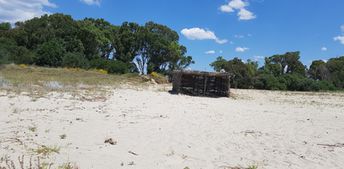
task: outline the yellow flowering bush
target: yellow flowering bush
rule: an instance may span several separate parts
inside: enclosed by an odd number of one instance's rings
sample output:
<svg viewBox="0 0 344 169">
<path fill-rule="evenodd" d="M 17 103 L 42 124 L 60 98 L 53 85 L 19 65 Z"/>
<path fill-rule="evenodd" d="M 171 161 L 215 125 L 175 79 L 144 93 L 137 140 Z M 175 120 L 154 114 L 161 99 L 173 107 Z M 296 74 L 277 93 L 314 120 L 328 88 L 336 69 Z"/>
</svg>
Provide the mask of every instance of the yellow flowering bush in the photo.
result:
<svg viewBox="0 0 344 169">
<path fill-rule="evenodd" d="M 70 71 L 77 72 L 81 70 L 80 68 L 72 68 L 66 67 L 68 68 L 64 68 Z"/>
<path fill-rule="evenodd" d="M 163 84 L 168 83 L 168 79 L 163 75 L 156 72 L 152 72 L 150 75 L 151 78 L 154 79 L 155 82 L 159 84 Z"/>
<path fill-rule="evenodd" d="M 152 72 L 151 75 L 153 78 L 156 78 L 160 76 L 157 72 Z"/>
<path fill-rule="evenodd" d="M 19 67 L 23 68 L 27 68 L 29 66 L 25 64 L 19 64 Z"/>
<path fill-rule="evenodd" d="M 97 73 L 98 72 L 102 74 L 108 74 L 108 71 L 103 69 L 97 69 Z"/>
</svg>

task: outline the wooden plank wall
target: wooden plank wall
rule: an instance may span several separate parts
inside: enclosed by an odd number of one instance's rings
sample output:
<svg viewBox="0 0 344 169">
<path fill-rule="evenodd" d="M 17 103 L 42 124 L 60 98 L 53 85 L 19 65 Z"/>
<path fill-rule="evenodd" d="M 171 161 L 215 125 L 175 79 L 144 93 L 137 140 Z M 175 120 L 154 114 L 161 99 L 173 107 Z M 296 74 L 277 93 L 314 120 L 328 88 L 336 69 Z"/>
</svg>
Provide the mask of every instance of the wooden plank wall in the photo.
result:
<svg viewBox="0 0 344 169">
<path fill-rule="evenodd" d="M 189 95 L 197 96 L 220 97 L 229 97 L 230 91 L 230 77 L 228 74 L 220 73 L 219 74 L 203 72 L 202 73 L 198 72 L 192 73 L 194 72 L 185 72 L 179 71 L 173 73 L 173 91 L 176 93 L 181 93 Z"/>
</svg>

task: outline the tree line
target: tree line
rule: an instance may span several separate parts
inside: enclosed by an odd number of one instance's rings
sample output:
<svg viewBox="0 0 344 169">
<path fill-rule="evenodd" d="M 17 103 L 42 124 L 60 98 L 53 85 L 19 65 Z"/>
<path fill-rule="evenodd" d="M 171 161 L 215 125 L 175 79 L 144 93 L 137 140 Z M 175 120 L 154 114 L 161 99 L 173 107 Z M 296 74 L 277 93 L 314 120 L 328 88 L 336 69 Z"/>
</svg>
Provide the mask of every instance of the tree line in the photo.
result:
<svg viewBox="0 0 344 169">
<path fill-rule="evenodd" d="M 337 90 L 344 90 L 344 56 L 329 59 L 328 61 L 318 60 L 313 61 L 308 69 L 300 60 L 300 52 L 288 52 L 280 55 L 274 55 L 270 57 L 266 57 L 264 65 L 260 67 L 258 66 L 258 62 L 250 60 L 244 62 L 238 58 L 227 60 L 222 57 L 218 57 L 215 61 L 210 64 L 214 69 L 216 71 L 224 70 L 232 75 L 231 81 L 232 87 L 247 89 L 253 88 L 257 89 L 276 90 L 306 91 Z"/>
<path fill-rule="evenodd" d="M 19 64 L 28 64 L 51 67 L 64 67 L 90 69 L 103 69 L 110 73 L 139 73 L 143 74 L 155 72 L 165 74 L 177 69 L 184 69 L 194 63 L 193 58 L 186 55 L 187 51 L 186 47 L 179 44 L 179 34 L 167 26 L 151 22 L 141 25 L 131 22 L 124 22 L 121 26 L 113 25 L 103 19 L 86 18 L 82 20 L 74 20 L 71 16 L 62 14 L 53 14 L 34 18 L 23 22 L 17 22 L 14 27 L 9 23 L 0 23 L 0 64 L 14 63 Z M 259 67 L 256 61 L 249 60 L 245 62 L 238 58 L 227 60 L 220 56 L 211 65 L 215 71 L 224 70 L 232 74 L 231 82 L 232 87 L 248 89 L 253 88 L 257 89 L 278 90 L 316 91 L 323 90 L 335 90 L 344 88 L 344 56 L 330 59 L 326 62 L 319 60 L 313 61 L 309 69 L 300 60 L 300 52 L 288 52 L 284 54 L 267 57 L 263 66 Z"/>
<path fill-rule="evenodd" d="M 182 69 L 194 63 L 192 57 L 186 55 L 187 51 L 186 47 L 179 44 L 179 35 L 167 26 L 148 21 L 145 25 L 141 25 L 131 22 L 125 22 L 119 26 L 113 25 L 103 19 L 98 19 L 86 18 L 82 20 L 74 20 L 71 16 L 62 14 L 54 14 L 52 15 L 46 15 L 22 22 L 17 22 L 14 27 L 9 23 L 0 23 L 0 64 L 12 63 L 21 64 L 31 64 L 40 66 L 55 67 L 66 67 L 90 69 L 102 69 L 106 70 L 110 73 L 149 73 L 153 72 L 164 73 L 177 69 Z"/>
</svg>

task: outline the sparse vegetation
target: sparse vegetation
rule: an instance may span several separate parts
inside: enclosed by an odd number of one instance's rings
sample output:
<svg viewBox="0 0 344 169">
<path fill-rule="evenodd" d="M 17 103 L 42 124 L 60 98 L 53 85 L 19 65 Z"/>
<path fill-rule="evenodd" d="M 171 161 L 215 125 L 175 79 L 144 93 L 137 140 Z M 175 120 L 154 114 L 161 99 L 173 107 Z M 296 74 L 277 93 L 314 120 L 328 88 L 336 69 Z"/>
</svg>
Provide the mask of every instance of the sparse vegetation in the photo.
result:
<svg viewBox="0 0 344 169">
<path fill-rule="evenodd" d="M 16 160 L 12 160 L 9 156 L 5 156 L 0 158 L 0 169 L 77 169 L 79 168 L 75 165 L 71 165 L 73 164 L 69 162 L 58 166 L 57 165 L 51 162 L 48 162 L 44 160 L 39 156 L 26 158 L 25 157 L 23 154 L 22 156 L 18 156 L 17 161 Z"/>
<path fill-rule="evenodd" d="M 37 130 L 37 128 L 35 127 L 29 127 L 29 130 L 32 132 L 36 132 Z"/>
<path fill-rule="evenodd" d="M 44 145 L 40 147 L 35 150 L 32 150 L 39 155 L 48 156 L 49 156 L 49 155 L 54 153 L 59 154 L 60 148 L 56 146 L 51 147 L 45 146 Z"/>
<path fill-rule="evenodd" d="M 62 165 L 57 168 L 58 169 L 76 169 L 78 168 L 74 166 L 70 163 L 66 163 Z"/>
<path fill-rule="evenodd" d="M 66 134 L 62 134 L 61 136 L 60 134 L 60 139 L 66 139 L 67 135 Z"/>
<path fill-rule="evenodd" d="M 256 165 L 252 165 L 247 168 L 248 169 L 258 169 L 258 166 Z"/>
<path fill-rule="evenodd" d="M 258 166 L 254 165 L 249 166 L 248 168 L 238 167 L 224 167 L 227 169 L 258 169 Z M 185 167 L 184 169 L 191 169 L 189 167 Z"/>
</svg>

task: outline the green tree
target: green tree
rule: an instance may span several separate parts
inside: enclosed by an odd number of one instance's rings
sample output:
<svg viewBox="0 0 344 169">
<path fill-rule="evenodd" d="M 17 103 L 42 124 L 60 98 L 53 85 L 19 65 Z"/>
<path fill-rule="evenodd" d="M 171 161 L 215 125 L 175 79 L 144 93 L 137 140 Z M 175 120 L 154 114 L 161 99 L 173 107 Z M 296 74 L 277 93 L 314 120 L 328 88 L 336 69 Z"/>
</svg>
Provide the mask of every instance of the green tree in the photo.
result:
<svg viewBox="0 0 344 169">
<path fill-rule="evenodd" d="M 33 59 L 34 55 L 33 52 L 32 52 L 24 47 L 20 46 L 17 46 L 16 42 L 12 39 L 1 37 L 0 38 L 0 62 L 3 63 L 8 63 L 25 64 L 29 64 L 33 63 Z"/>
<path fill-rule="evenodd" d="M 227 61 L 221 57 L 218 57 L 216 61 L 210 64 L 214 69 L 214 70 L 218 71 L 222 70 L 222 69 L 231 74 L 231 85 L 236 88 L 252 88 L 253 86 L 253 75 L 255 70 L 253 70 L 256 65 L 257 64 L 251 61 L 247 64 L 244 63 L 241 59 L 237 58 Z"/>
<path fill-rule="evenodd" d="M 83 44 L 86 49 L 85 54 L 87 58 L 92 59 L 96 57 L 100 57 L 106 59 L 113 59 L 112 52 L 113 54 L 114 48 L 114 42 L 118 27 L 112 25 L 108 22 L 103 19 L 97 19 L 87 18 L 82 21 L 79 22 L 80 29 L 79 34 L 79 38 L 83 43 Z"/>
<path fill-rule="evenodd" d="M 153 72 L 163 72 L 167 67 L 169 63 L 169 61 L 174 60 L 179 60 L 174 58 L 180 58 L 182 53 L 181 48 L 178 43 L 179 37 L 177 33 L 166 26 L 164 25 L 157 24 L 153 22 L 149 22 L 145 24 L 145 28 L 148 32 L 148 35 L 146 37 L 147 43 L 148 45 L 146 46 L 147 58 L 149 58 L 147 64 L 147 69 L 148 73 Z"/>
<path fill-rule="evenodd" d="M 311 65 L 309 70 L 308 71 L 309 76 L 313 79 L 316 80 L 324 80 L 328 79 L 329 73 L 328 68 L 327 70 L 326 63 L 322 60 L 316 60 L 314 61 L 313 61 Z"/>
<path fill-rule="evenodd" d="M 228 69 L 226 68 L 227 62 L 228 61 L 221 56 L 220 56 L 215 59 L 217 60 L 213 62 L 209 65 L 217 72 L 220 72 L 222 70 Z"/>
<path fill-rule="evenodd" d="M 257 61 L 253 61 L 249 59 L 248 58 L 246 65 L 248 69 L 249 76 L 252 77 L 256 76 L 258 72 L 258 66 L 259 66 Z"/>
<path fill-rule="evenodd" d="M 0 64 L 10 63 L 8 62 L 10 62 L 10 58 L 11 58 L 15 50 L 16 46 L 16 44 L 14 40 L 12 39 L 1 37 L 0 38 Z"/>
<path fill-rule="evenodd" d="M 304 76 L 306 75 L 306 68 L 302 63 L 300 60 L 300 52 L 288 52 L 282 55 L 276 55 L 266 58 L 265 59 L 265 72 L 270 73 L 276 76 L 279 76 L 285 74 L 291 74 L 295 73 Z"/>
<path fill-rule="evenodd" d="M 142 33 L 141 30 L 142 28 L 137 23 L 133 23 L 125 22 L 115 31 L 115 34 L 113 44 L 114 50 L 115 48 L 114 58 L 125 63 L 131 63 L 134 59 L 135 57 L 139 55 L 139 53 L 141 46 L 141 39 L 138 38 L 141 36 L 138 36 Z"/>
<path fill-rule="evenodd" d="M 64 42 L 66 47 L 68 47 L 69 43 L 73 43 L 77 37 L 79 28 L 77 24 L 71 16 L 62 14 L 54 14 L 52 15 L 43 15 L 42 17 L 29 20 L 22 23 L 17 23 L 17 27 L 14 29 L 18 30 L 17 38 L 18 45 L 24 46 L 32 50 L 37 49 L 39 45 L 56 38 L 60 39 Z M 76 51 L 80 52 L 83 48 L 77 50 L 75 46 L 72 51 Z"/>
<path fill-rule="evenodd" d="M 155 72 L 164 73 L 178 69 L 183 69 L 194 63 L 192 56 L 186 56 L 187 51 L 186 47 L 181 45 L 178 43 L 179 37 L 177 33 L 164 25 L 157 24 L 153 22 L 147 22 L 144 27 L 142 27 L 138 34 L 139 36 L 139 47 L 138 55 L 136 59 L 137 66 L 141 73 L 148 73 Z"/>
<path fill-rule="evenodd" d="M 337 88 L 339 88 L 343 89 L 344 87 L 344 56 L 336 58 L 334 58 L 330 59 L 326 64 L 326 66 L 329 72 L 329 78 L 328 80 L 334 84 Z"/>
<path fill-rule="evenodd" d="M 35 63 L 40 66 L 47 66 L 54 67 L 58 67 L 62 65 L 62 59 L 65 53 L 66 52 L 62 42 L 63 41 L 54 39 L 49 41 L 48 41 L 39 46 L 36 53 L 37 53 L 37 57 L 35 59 Z"/>
<path fill-rule="evenodd" d="M 0 32 L 3 31 L 7 31 L 11 29 L 11 24 L 7 22 L 3 22 L 5 23 L 0 23 Z"/>
</svg>

